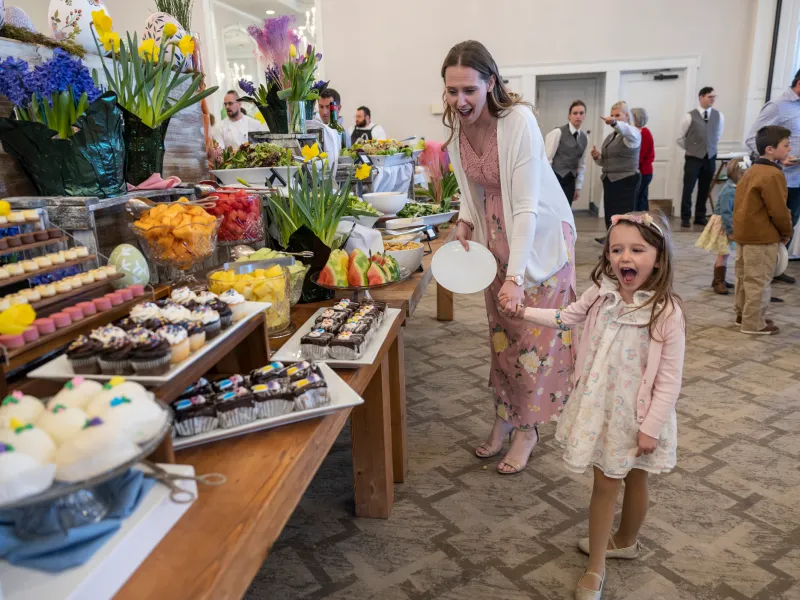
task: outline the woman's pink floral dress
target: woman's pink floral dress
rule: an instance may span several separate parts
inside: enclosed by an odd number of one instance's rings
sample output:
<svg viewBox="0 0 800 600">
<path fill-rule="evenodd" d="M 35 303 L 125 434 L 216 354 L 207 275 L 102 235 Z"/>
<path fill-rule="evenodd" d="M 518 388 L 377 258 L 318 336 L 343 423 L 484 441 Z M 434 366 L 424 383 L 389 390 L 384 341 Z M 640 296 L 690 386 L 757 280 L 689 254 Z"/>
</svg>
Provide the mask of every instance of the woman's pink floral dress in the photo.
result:
<svg viewBox="0 0 800 600">
<path fill-rule="evenodd" d="M 460 133 L 460 155 L 467 177 L 485 190 L 485 216 L 489 249 L 496 258 L 498 265 L 497 277 L 485 293 L 490 332 L 490 344 L 492 353 L 490 383 L 495 393 L 496 414 L 517 428 L 526 429 L 559 417 L 571 389 L 575 358 L 575 350 L 571 332 L 539 327 L 521 320 L 504 316 L 499 310 L 498 295 L 505 281 L 509 257 L 509 245 L 501 195 L 499 157 L 496 127 L 483 153 L 479 157 L 472 148 L 464 133 Z M 526 291 L 525 306 L 550 309 L 563 308 L 575 300 L 574 233 L 569 223 L 561 223 L 568 250 L 569 262 L 557 273 L 537 288 Z"/>
</svg>

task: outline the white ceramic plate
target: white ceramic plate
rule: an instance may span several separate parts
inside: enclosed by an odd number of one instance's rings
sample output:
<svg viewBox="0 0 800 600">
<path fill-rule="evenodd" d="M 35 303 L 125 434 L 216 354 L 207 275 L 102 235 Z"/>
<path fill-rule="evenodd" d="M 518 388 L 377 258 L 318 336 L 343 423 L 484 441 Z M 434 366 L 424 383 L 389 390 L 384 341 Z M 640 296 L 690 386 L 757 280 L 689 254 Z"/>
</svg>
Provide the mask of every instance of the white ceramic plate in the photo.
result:
<svg viewBox="0 0 800 600">
<path fill-rule="evenodd" d="M 393 155 L 373 155 L 369 156 L 370 161 L 376 166 L 394 166 L 402 164 L 406 164 L 412 162 L 414 158 L 408 157 L 401 153 Z"/>
<path fill-rule="evenodd" d="M 352 361 L 346 361 L 330 358 L 321 360 L 313 359 L 318 363 L 323 363 L 335 368 L 356 368 L 372 364 L 376 361 L 378 353 L 397 316 L 401 311 L 399 309 L 387 308 L 383 321 L 360 358 Z M 300 342 L 301 338 L 311 331 L 317 318 L 330 306 L 321 308 L 299 328 L 295 334 L 272 356 L 272 360 L 283 362 L 294 362 L 307 359 L 302 355 Z"/>
<path fill-rule="evenodd" d="M 269 308 L 272 303 L 245 302 L 246 316 L 233 323 L 229 328 L 224 330 L 212 340 L 208 341 L 198 350 L 190 355 L 189 358 L 178 364 L 172 366 L 168 372 L 162 375 L 150 376 L 133 374 L 124 376 L 127 380 L 139 382 L 144 385 L 159 385 L 165 383 L 183 371 L 197 359 L 211 351 L 234 332 L 245 324 L 252 316 Z M 59 381 L 67 381 L 78 375 L 74 373 L 65 354 L 61 355 L 29 373 L 27 377 Z M 107 381 L 116 375 L 94 374 L 80 374 L 84 378 L 99 381 Z"/>
<path fill-rule="evenodd" d="M 448 211 L 450 212 L 439 214 L 429 215 L 421 217 L 396 218 L 385 221 L 384 228 L 392 230 L 409 228 L 419 226 L 431 226 L 440 225 L 449 222 L 453 216 L 457 215 L 459 211 Z"/>
<path fill-rule="evenodd" d="M 282 416 L 265 419 L 260 419 L 247 424 L 227 429 L 217 429 L 193 436 L 173 438 L 172 443 L 175 450 L 241 435 L 256 431 L 263 430 L 326 415 L 342 409 L 363 404 L 364 400 L 359 396 L 326 364 L 319 364 L 331 394 L 331 401 L 329 405 L 310 410 L 293 412 Z M 277 360 L 274 355 L 272 360 Z"/>
<path fill-rule="evenodd" d="M 442 246 L 435 254 L 432 260 L 431 268 L 434 277 L 438 283 L 453 293 L 464 294 L 476 293 L 484 290 L 492 283 L 497 273 L 497 262 L 491 252 L 485 247 L 473 241 L 469 241 L 470 251 L 466 252 L 460 242 L 455 241 Z"/>
<path fill-rule="evenodd" d="M 779 253 L 774 274 L 774 278 L 784 273 L 788 266 L 789 258 L 788 250 L 785 245 L 781 244 L 779 246 Z"/>
</svg>

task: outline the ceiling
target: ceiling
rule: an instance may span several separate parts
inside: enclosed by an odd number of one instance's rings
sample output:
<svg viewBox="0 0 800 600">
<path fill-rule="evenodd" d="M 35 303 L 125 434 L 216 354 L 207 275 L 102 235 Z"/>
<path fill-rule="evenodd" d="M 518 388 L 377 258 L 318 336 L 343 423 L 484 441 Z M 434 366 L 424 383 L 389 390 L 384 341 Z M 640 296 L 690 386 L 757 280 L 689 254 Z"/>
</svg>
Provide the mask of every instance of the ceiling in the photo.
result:
<svg viewBox="0 0 800 600">
<path fill-rule="evenodd" d="M 315 4 L 314 0 L 222 0 L 222 3 L 249 14 L 258 19 L 267 18 L 266 10 L 274 10 L 276 15 L 294 15 L 298 17 L 298 25 L 302 25 L 305 21 L 305 12 L 310 10 Z"/>
</svg>

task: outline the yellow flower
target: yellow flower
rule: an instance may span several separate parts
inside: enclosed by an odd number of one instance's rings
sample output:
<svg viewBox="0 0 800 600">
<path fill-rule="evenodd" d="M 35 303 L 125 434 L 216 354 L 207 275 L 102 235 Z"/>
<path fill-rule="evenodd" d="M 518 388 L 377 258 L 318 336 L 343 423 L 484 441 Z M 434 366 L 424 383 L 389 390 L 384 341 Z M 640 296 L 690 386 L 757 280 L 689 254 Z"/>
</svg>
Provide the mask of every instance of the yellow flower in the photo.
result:
<svg viewBox="0 0 800 600">
<path fill-rule="evenodd" d="M 520 356 L 519 361 L 521 365 L 522 365 L 526 372 L 531 373 L 536 373 L 540 365 L 540 362 L 537 355 L 534 353 L 528 353 Z"/>
<path fill-rule="evenodd" d="M 154 39 L 150 38 L 143 41 L 139 47 L 138 53 L 141 58 L 155 62 L 158 60 L 160 48 L 156 44 Z"/>
<path fill-rule="evenodd" d="M 195 43 L 193 38 L 189 35 L 184 35 L 178 44 L 178 48 L 184 56 L 188 58 L 190 56 L 194 53 Z"/>
<path fill-rule="evenodd" d="M 9 202 L 5 200 L 0 200 L 0 216 L 7 216 L 11 211 L 11 207 Z"/>
<path fill-rule="evenodd" d="M 106 33 L 111 31 L 113 27 L 112 20 L 103 10 L 98 10 L 91 13 L 93 23 L 99 37 Z"/>
<path fill-rule="evenodd" d="M 101 34 L 99 40 L 102 45 L 106 51 L 118 52 L 120 47 L 120 37 L 118 33 L 111 31 L 106 31 Z"/>
<path fill-rule="evenodd" d="M 167 23 L 164 27 L 162 32 L 164 37 L 168 39 L 173 37 L 177 31 L 177 26 L 172 23 Z"/>
<path fill-rule="evenodd" d="M 28 304 L 20 304 L 11 307 L 0 314 L 0 334 L 7 334 L 14 335 L 21 334 L 27 327 L 31 325 L 36 317 L 34 309 Z"/>
<path fill-rule="evenodd" d="M 493 334 L 492 339 L 494 350 L 498 354 L 502 352 L 508 348 L 508 341 L 506 336 L 503 331 L 498 331 Z"/>
<path fill-rule="evenodd" d="M 562 343 L 566 346 L 571 346 L 572 344 L 572 331 L 570 330 L 566 330 L 568 331 L 563 331 L 561 337 Z"/>
<path fill-rule="evenodd" d="M 453 165 L 451 162 L 448 166 L 448 169 L 450 173 L 453 173 Z"/>
<path fill-rule="evenodd" d="M 296 58 L 297 56 L 297 50 L 294 44 L 292 44 L 290 45 L 289 54 L 291 58 Z"/>
<path fill-rule="evenodd" d="M 355 176 L 358 180 L 363 180 L 367 179 L 370 175 L 372 166 L 367 164 L 362 164 L 356 169 Z"/>
<path fill-rule="evenodd" d="M 326 152 L 322 152 L 321 154 L 320 152 L 319 158 L 324 159 L 328 157 L 328 154 Z"/>
<path fill-rule="evenodd" d="M 499 404 L 497 407 L 496 412 L 497 416 L 504 420 L 509 420 L 509 416 L 507 410 L 503 404 Z"/>
<path fill-rule="evenodd" d="M 315 143 L 311 146 L 304 146 L 301 150 L 304 161 L 308 162 L 316 158 L 320 155 L 320 151 L 318 143 Z"/>
</svg>

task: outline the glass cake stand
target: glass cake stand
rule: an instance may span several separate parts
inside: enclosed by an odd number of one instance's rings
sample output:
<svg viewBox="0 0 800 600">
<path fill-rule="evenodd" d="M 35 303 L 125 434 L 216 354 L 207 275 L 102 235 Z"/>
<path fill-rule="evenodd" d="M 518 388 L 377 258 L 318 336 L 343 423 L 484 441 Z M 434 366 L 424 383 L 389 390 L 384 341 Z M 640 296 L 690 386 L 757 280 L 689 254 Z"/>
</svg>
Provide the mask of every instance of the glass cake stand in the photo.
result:
<svg viewBox="0 0 800 600">
<path fill-rule="evenodd" d="M 14 534 L 21 539 L 41 539 L 57 534 L 66 534 L 69 529 L 101 521 L 108 514 L 108 507 L 94 492 L 96 487 L 122 474 L 152 453 L 172 430 L 173 414 L 171 410 L 159 403 L 165 414 L 165 421 L 156 435 L 145 443 L 139 445 L 139 452 L 135 457 L 103 473 L 82 481 L 69 483 L 54 482 L 49 488 L 37 494 L 29 496 L 10 503 L 0 504 L 0 509 L 7 514 L 12 512 L 15 523 Z"/>
<path fill-rule="evenodd" d="M 406 280 L 411 277 L 412 273 L 410 270 L 404 267 L 399 267 L 400 276 L 397 280 L 370 286 L 352 286 L 342 287 L 325 285 L 318 282 L 319 273 L 313 274 L 310 279 L 312 283 L 320 287 L 328 290 L 350 292 L 352 293 L 351 300 L 355 302 L 371 301 L 373 299 L 370 293 L 371 290 L 383 288 Z"/>
</svg>

